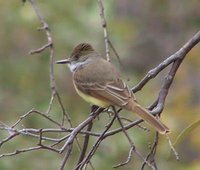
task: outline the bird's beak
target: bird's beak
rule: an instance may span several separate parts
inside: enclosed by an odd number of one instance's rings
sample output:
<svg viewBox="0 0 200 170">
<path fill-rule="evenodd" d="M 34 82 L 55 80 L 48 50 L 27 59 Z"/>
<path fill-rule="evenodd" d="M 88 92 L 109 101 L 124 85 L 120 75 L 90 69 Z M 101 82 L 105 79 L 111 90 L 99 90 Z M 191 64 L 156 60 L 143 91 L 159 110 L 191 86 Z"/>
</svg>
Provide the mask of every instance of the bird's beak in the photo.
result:
<svg viewBox="0 0 200 170">
<path fill-rule="evenodd" d="M 70 62 L 70 58 L 66 59 L 56 61 L 56 64 L 70 64 L 71 60 Z"/>
</svg>

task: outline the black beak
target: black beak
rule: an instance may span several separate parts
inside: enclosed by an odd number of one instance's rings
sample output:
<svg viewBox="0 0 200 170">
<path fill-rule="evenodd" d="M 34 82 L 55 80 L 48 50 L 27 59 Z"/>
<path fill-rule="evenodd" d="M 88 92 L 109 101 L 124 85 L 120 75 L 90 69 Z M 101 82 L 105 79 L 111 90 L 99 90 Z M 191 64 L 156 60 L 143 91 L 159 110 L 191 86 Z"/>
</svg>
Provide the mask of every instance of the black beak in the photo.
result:
<svg viewBox="0 0 200 170">
<path fill-rule="evenodd" d="M 66 59 L 56 61 L 56 64 L 67 64 L 71 62 L 70 59 L 70 58 Z"/>
</svg>

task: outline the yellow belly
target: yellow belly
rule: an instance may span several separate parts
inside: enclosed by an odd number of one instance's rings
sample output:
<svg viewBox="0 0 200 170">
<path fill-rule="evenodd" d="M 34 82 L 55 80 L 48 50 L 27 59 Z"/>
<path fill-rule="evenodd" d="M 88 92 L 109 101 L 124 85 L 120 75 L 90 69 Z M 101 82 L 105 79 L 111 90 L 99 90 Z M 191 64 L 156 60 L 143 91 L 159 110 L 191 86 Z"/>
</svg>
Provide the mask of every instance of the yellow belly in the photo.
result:
<svg viewBox="0 0 200 170">
<path fill-rule="evenodd" d="M 93 97 L 82 92 L 76 88 L 76 85 L 75 87 L 76 91 L 83 99 L 89 103 L 99 106 L 105 108 L 111 105 L 111 104 L 106 101 L 101 100 Z"/>
</svg>

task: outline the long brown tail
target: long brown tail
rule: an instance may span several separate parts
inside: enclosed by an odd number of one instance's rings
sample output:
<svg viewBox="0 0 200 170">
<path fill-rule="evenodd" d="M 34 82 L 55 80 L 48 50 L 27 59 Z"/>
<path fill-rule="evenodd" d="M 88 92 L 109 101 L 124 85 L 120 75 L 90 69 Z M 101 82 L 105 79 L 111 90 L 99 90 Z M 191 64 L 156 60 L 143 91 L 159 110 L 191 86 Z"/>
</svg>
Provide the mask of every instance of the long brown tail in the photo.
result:
<svg viewBox="0 0 200 170">
<path fill-rule="evenodd" d="M 169 128 L 163 124 L 160 120 L 156 118 L 151 114 L 148 112 L 149 111 L 138 104 L 136 102 L 133 106 L 132 104 L 132 112 L 136 113 L 139 116 L 145 121 L 158 130 L 161 134 L 165 134 L 170 132 Z"/>
</svg>

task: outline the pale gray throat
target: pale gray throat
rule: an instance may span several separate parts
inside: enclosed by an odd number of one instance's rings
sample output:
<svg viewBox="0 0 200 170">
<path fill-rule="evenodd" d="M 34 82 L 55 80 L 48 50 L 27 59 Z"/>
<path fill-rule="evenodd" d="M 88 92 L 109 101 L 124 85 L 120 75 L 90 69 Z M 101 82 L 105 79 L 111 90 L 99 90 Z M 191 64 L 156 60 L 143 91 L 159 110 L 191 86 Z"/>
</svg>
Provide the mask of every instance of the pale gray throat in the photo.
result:
<svg viewBox="0 0 200 170">
<path fill-rule="evenodd" d="M 90 61 L 88 58 L 87 60 L 78 62 L 73 62 L 69 64 L 68 65 L 69 68 L 71 72 L 73 72 L 80 67 L 84 65 L 89 63 Z"/>
</svg>

